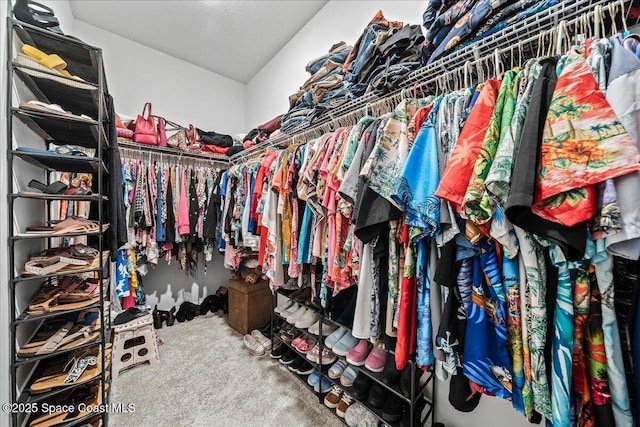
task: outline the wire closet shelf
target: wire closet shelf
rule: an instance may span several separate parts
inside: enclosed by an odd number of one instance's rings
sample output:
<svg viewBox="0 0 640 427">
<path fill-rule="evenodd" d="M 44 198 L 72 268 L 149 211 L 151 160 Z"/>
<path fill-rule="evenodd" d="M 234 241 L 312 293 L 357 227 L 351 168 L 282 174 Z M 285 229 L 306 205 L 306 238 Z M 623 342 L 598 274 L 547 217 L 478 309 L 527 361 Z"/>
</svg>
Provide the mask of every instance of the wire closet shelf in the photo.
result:
<svg viewBox="0 0 640 427">
<path fill-rule="evenodd" d="M 624 14 L 626 9 L 632 2 L 628 0 L 609 1 L 605 0 L 565 0 L 550 8 L 533 15 L 515 25 L 511 25 L 495 33 L 476 43 L 463 45 L 449 54 L 411 73 L 403 82 L 402 87 L 393 92 L 382 95 L 371 93 L 344 103 L 321 114 L 312 125 L 306 124 L 297 127 L 286 134 L 281 134 L 230 157 L 230 164 L 235 165 L 260 155 L 268 148 L 280 148 L 299 141 L 303 142 L 329 132 L 342 125 L 354 124 L 359 118 L 368 113 L 381 114 L 392 111 L 397 103 L 419 89 L 444 90 L 451 88 L 451 80 L 455 77 L 469 85 L 469 79 L 480 76 L 489 77 L 492 69 L 497 73 L 501 65 L 511 63 L 515 53 L 520 62 L 545 53 L 549 48 L 555 48 L 563 36 L 560 32 L 565 32 L 564 37 L 572 37 L 579 33 L 578 29 L 593 29 L 593 33 L 597 35 L 604 31 L 604 18 L 611 22 L 618 18 L 625 24 L 627 18 Z"/>
</svg>

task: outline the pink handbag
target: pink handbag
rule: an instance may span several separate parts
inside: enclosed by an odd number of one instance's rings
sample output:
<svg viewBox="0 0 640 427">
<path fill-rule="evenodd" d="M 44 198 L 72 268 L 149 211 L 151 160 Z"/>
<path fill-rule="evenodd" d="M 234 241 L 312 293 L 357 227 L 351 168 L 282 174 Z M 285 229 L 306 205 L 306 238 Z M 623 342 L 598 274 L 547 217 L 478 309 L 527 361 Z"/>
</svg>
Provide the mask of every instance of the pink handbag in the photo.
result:
<svg viewBox="0 0 640 427">
<path fill-rule="evenodd" d="M 152 145 L 158 145 L 158 135 L 156 131 L 156 127 L 154 121 L 151 111 L 151 103 L 146 103 L 143 109 L 142 115 L 138 115 L 136 121 L 134 133 L 134 141 L 140 143 Z"/>
<path fill-rule="evenodd" d="M 157 127 L 158 139 L 158 146 L 162 147 L 166 147 L 167 146 L 166 125 L 165 119 L 159 116 L 158 121 Z"/>
</svg>

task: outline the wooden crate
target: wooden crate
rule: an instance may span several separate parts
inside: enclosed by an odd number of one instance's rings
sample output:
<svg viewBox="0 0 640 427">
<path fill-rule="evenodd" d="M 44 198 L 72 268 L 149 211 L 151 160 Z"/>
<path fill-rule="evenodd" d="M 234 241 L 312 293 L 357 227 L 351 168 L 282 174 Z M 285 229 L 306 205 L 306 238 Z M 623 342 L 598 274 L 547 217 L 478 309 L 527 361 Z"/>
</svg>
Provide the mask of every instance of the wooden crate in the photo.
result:
<svg viewBox="0 0 640 427">
<path fill-rule="evenodd" d="M 272 295 L 267 281 L 261 280 L 254 284 L 247 283 L 243 280 L 238 280 L 230 279 L 228 283 L 229 305 L 229 313 L 228 322 L 231 327 L 242 334 L 248 333 L 255 329 L 265 326 L 270 320 L 270 316 L 272 309 Z"/>
</svg>

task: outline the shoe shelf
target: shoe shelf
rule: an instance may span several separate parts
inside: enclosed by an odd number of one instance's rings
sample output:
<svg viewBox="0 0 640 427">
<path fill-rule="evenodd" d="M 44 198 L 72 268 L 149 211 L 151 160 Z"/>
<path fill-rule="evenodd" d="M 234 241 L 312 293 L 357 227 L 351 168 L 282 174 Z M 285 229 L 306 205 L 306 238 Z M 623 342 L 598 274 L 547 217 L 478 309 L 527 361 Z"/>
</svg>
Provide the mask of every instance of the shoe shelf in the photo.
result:
<svg viewBox="0 0 640 427">
<path fill-rule="evenodd" d="M 55 272 L 48 275 L 20 275 L 11 279 L 12 283 L 24 282 L 25 281 L 39 280 L 50 279 L 72 275 L 77 275 L 89 273 L 98 273 L 101 271 L 106 270 L 106 265 L 108 261 L 109 253 L 108 251 L 103 251 L 102 266 L 98 267 L 68 271 Z M 98 235 L 102 238 L 104 236 Z M 106 274 L 102 275 L 106 277 Z"/>
<path fill-rule="evenodd" d="M 35 152 L 12 150 L 12 155 L 21 159 L 33 165 L 49 171 L 69 172 L 78 173 L 89 173 L 96 174 L 100 168 L 103 174 L 108 174 L 108 171 L 104 163 L 98 157 L 63 155 L 55 153 L 51 154 L 46 152 Z"/>
<path fill-rule="evenodd" d="M 106 348 L 111 334 L 107 302 L 110 295 L 107 241 L 108 226 L 106 219 L 108 198 L 105 194 L 109 172 L 106 166 L 108 142 L 107 89 L 102 50 L 71 37 L 57 34 L 10 17 L 6 22 L 7 32 L 8 59 L 5 65 L 8 73 L 5 97 L 7 130 L 5 147 L 8 164 L 5 178 L 9 183 L 8 211 L 15 212 L 15 208 L 41 209 L 43 222 L 51 221 L 51 201 L 77 201 L 98 202 L 91 211 L 96 213 L 97 231 L 73 232 L 59 235 L 30 233 L 20 233 L 11 215 L 7 216 L 9 240 L 9 285 L 10 346 L 7 350 L 11 362 L 10 381 L 10 403 L 54 402 L 58 404 L 68 404 L 66 393 L 83 384 L 71 384 L 38 394 L 29 393 L 29 388 L 59 356 L 62 364 L 76 352 L 100 348 L 103 368 L 90 382 L 99 382 L 101 391 L 100 401 L 108 405 L 110 363 L 107 359 Z M 100 326 L 95 328 L 96 338 L 73 348 L 40 355 L 20 356 L 18 344 L 27 331 L 44 323 L 74 315 L 85 310 L 99 310 Z M 54 279 L 70 275 L 84 275 L 98 279 L 100 284 L 99 299 L 86 306 L 36 314 L 30 314 L 18 306 L 18 300 L 23 299 L 24 288 L 17 285 L 22 282 L 40 283 L 46 287 L 56 283 Z M 89 244 L 99 251 L 99 256 L 82 269 L 61 271 L 45 275 L 23 275 L 23 266 L 16 261 L 30 255 L 20 252 L 31 245 L 17 245 L 17 241 L 42 239 L 43 247 L 51 247 L 52 238 L 63 240 L 78 236 L 90 236 Z M 14 175 L 17 168 L 23 167 L 25 161 L 44 170 L 47 185 L 52 178 L 51 172 L 91 173 L 98 192 L 88 195 L 45 194 L 19 187 Z M 49 55 L 57 54 L 65 61 L 67 72 L 81 79 L 71 78 L 43 67 L 20 52 L 23 44 L 30 45 Z M 47 151 L 49 144 L 81 146 L 95 151 L 95 157 L 65 155 Z M 14 132 L 14 126 L 27 127 L 42 139 L 37 150 L 27 149 L 18 132 Z M 37 100 L 47 104 L 58 104 L 67 114 L 21 107 L 18 103 Z M 70 427 L 83 424 L 98 417 L 105 422 L 108 415 L 92 413 L 77 419 L 60 422 L 54 425 Z M 15 414 L 10 417 L 10 427 L 26 426 L 36 417 Z M 40 203 L 18 206 L 17 200 L 27 199 Z M 24 343 L 32 342 L 39 329 L 36 329 Z"/>
<path fill-rule="evenodd" d="M 424 392 L 430 387 L 434 387 L 435 377 L 433 369 L 429 369 L 427 378 L 422 382 L 424 374 L 422 374 L 420 379 L 413 385 L 413 395 L 406 396 L 400 389 L 399 384 L 391 386 L 385 383 L 382 379 L 381 374 L 370 371 L 364 366 L 354 366 L 359 371 L 359 375 L 364 375 L 382 387 L 388 392 L 401 399 L 402 402 L 410 406 L 411 410 L 422 399 L 425 403 L 425 407 L 428 407 L 427 414 L 417 422 L 413 419 L 410 426 L 424 426 L 431 416 L 433 424 L 434 403 L 432 399 L 428 399 L 424 396 Z M 334 320 L 327 316 L 323 308 L 309 300 L 301 301 L 290 298 L 292 291 L 279 289 L 276 292 L 288 299 L 304 306 L 316 312 L 320 317 L 321 324 L 328 324 L 344 328 L 351 334 L 351 327 Z M 382 415 L 382 410 L 373 407 L 367 402 L 360 402 L 366 407 L 384 423 L 393 426 L 400 425 L 400 421 L 392 423 L 383 420 Z M 326 337 L 318 338 L 320 337 L 308 333 L 307 331 L 296 328 L 305 334 L 320 340 L 320 352 L 324 347 L 324 341 Z M 349 388 L 342 385 L 339 380 L 334 380 L 325 375 L 331 382 L 338 386 L 353 397 L 349 392 Z M 322 364 L 319 362 L 316 366 L 319 372 L 333 364 Z M 281 318 L 286 324 L 286 319 L 279 314 L 272 310 L 272 318 Z M 412 358 L 407 362 L 411 365 L 410 369 L 419 369 Z M 391 350 L 385 350 L 389 357 L 394 357 L 394 352 Z M 346 357 L 342 356 L 336 355 L 337 358 L 346 362 Z M 292 348 L 291 344 L 287 345 Z M 347 362 L 350 367 L 352 365 Z"/>
<path fill-rule="evenodd" d="M 94 411 L 84 416 L 68 422 L 59 424 L 55 424 L 56 427 L 71 427 L 79 425 L 84 426 L 90 424 L 85 424 L 92 420 L 96 416 Z M 28 417 L 23 424 L 23 427 L 28 426 L 31 421 L 33 421 L 32 417 Z"/>
<path fill-rule="evenodd" d="M 61 234 L 52 234 L 44 235 L 46 234 L 28 233 L 22 233 L 16 234 L 10 237 L 10 241 L 37 239 L 67 238 L 71 237 L 86 236 L 99 236 L 107 233 L 109 226 L 105 225 L 102 231 L 78 232 L 72 232 Z"/>
<path fill-rule="evenodd" d="M 108 201 L 108 197 L 95 194 L 89 195 L 74 195 L 54 194 L 23 192 L 13 193 L 9 195 L 11 199 L 29 199 L 49 201 L 84 201 L 95 202 L 101 199 L 104 201 Z"/>
<path fill-rule="evenodd" d="M 88 82 L 94 83 L 97 87 L 99 81 L 100 71 L 100 58 L 98 55 L 99 48 L 87 44 L 78 39 L 65 35 L 61 35 L 48 31 L 44 31 L 40 28 L 13 18 L 11 24 L 16 36 L 21 42 L 29 44 L 47 53 L 53 53 L 58 55 L 64 59 L 67 64 L 66 68 L 72 75 L 76 75 Z M 105 82 L 105 93 L 108 93 L 107 88 Z"/>
<path fill-rule="evenodd" d="M 45 320 L 74 313 L 92 309 L 100 307 L 100 301 L 95 303 L 84 307 L 71 309 L 62 311 L 58 311 L 41 314 L 33 315 L 28 314 L 26 311 L 17 317 L 14 323 L 15 327 L 23 323 Z"/>
<path fill-rule="evenodd" d="M 89 83 L 82 83 L 81 87 L 73 86 L 79 84 L 76 80 L 65 77 L 58 74 L 38 70 L 13 62 L 12 67 L 15 74 L 36 97 L 39 100 L 51 104 L 59 104 L 65 111 L 80 112 L 90 117 L 97 117 L 101 103 L 104 111 L 106 106 L 104 99 L 99 94 L 97 85 Z M 66 81 L 70 82 L 68 84 L 62 83 Z"/>
<path fill-rule="evenodd" d="M 66 354 L 75 352 L 86 348 L 90 348 L 102 343 L 100 335 L 96 339 L 73 348 L 69 349 L 55 351 L 51 353 L 39 355 L 32 356 L 22 357 L 15 355 L 13 366 L 18 367 L 23 365 L 48 359 L 58 356 Z"/>
<path fill-rule="evenodd" d="M 48 392 L 44 393 L 36 394 L 31 394 L 27 389 L 22 393 L 19 400 L 20 403 L 34 403 L 49 400 L 54 397 L 69 391 L 75 388 L 97 380 L 102 380 L 104 375 L 100 374 L 88 381 L 82 383 L 69 385 L 64 387 L 58 387 Z M 28 385 L 26 388 L 28 389 Z"/>
<path fill-rule="evenodd" d="M 92 120 L 65 116 L 16 108 L 12 108 L 12 114 L 46 141 L 52 143 L 59 145 L 75 145 L 93 149 L 97 148 L 100 140 L 107 142 L 106 135 L 102 126 L 99 122 Z M 103 146 L 108 147 L 106 143 Z"/>
</svg>

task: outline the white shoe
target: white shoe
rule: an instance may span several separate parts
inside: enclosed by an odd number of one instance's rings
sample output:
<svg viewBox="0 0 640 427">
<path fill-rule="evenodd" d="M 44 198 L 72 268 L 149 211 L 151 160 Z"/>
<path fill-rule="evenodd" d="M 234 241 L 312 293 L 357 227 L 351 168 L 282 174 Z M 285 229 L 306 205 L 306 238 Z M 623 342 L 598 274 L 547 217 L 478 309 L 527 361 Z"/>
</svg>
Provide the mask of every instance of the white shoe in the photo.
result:
<svg viewBox="0 0 640 427">
<path fill-rule="evenodd" d="M 270 339 L 269 338 L 264 336 L 259 330 L 252 330 L 251 334 L 265 350 L 266 351 L 270 351 L 272 343 Z"/>
<path fill-rule="evenodd" d="M 310 310 L 303 306 L 299 306 L 301 307 L 295 312 L 286 318 L 287 322 L 291 324 L 295 324 L 296 320 L 297 320 Z"/>
<path fill-rule="evenodd" d="M 326 323 L 322 323 L 322 336 L 327 336 L 329 335 L 337 329 L 337 327 L 331 324 Z M 309 333 L 314 335 L 318 335 L 320 327 L 320 320 L 309 327 L 308 331 Z"/>
<path fill-rule="evenodd" d="M 294 301 L 286 299 L 283 304 L 278 306 L 274 308 L 274 312 L 278 314 L 281 314 L 288 309 L 294 305 Z"/>
<path fill-rule="evenodd" d="M 265 354 L 265 349 L 255 337 L 250 334 L 246 334 L 243 341 L 244 345 L 248 350 L 251 354 L 261 356 Z"/>
<path fill-rule="evenodd" d="M 280 315 L 284 318 L 286 319 L 286 318 L 294 313 L 301 307 L 301 305 L 297 303 L 293 303 L 290 307 L 282 311 L 281 311 Z"/>
<path fill-rule="evenodd" d="M 304 329 L 308 328 L 314 324 L 318 322 L 319 318 L 318 314 L 311 310 L 308 310 L 305 314 L 295 320 L 295 327 L 300 329 Z"/>
</svg>

